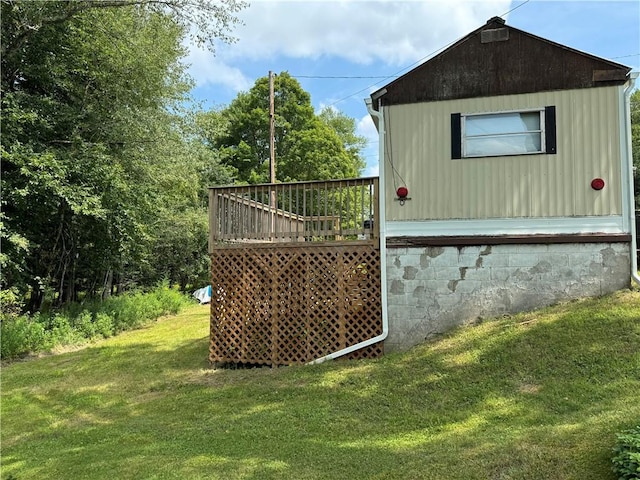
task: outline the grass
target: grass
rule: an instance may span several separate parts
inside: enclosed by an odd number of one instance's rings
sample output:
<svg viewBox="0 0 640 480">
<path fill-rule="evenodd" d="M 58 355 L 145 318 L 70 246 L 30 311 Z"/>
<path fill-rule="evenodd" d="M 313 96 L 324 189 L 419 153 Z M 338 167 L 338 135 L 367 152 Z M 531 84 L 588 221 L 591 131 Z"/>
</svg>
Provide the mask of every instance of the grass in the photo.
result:
<svg viewBox="0 0 640 480">
<path fill-rule="evenodd" d="M 198 306 L 140 330 L 128 332 L 80 350 L 5 365 L 2 371 L 1 478 L 11 480 L 54 478 L 93 479 L 497 479 L 613 479 L 611 456 L 617 433 L 640 423 L 640 293 L 627 291 L 599 299 L 574 302 L 532 313 L 503 318 L 464 328 L 405 353 L 368 361 L 340 361 L 311 366 L 213 371 L 207 364 L 208 308 Z"/>
</svg>

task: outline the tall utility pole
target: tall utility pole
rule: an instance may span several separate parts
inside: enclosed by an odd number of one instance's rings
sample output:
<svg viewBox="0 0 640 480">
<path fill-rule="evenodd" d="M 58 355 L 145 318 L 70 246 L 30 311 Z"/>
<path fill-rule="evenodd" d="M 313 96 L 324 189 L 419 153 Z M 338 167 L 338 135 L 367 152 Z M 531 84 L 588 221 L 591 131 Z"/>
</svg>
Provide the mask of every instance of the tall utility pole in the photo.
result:
<svg viewBox="0 0 640 480">
<path fill-rule="evenodd" d="M 270 155 L 270 183 L 276 183 L 275 146 L 275 122 L 274 99 L 274 75 L 272 71 L 269 71 L 269 117 L 270 131 L 269 135 Z"/>
<path fill-rule="evenodd" d="M 276 184 L 275 147 L 275 122 L 274 99 L 274 75 L 272 71 L 269 71 L 269 135 L 270 157 L 270 184 Z M 270 231 L 275 234 L 275 228 L 276 218 L 275 213 L 277 209 L 277 198 L 275 188 L 274 186 L 270 193 L 270 224 L 271 222 Z"/>
</svg>

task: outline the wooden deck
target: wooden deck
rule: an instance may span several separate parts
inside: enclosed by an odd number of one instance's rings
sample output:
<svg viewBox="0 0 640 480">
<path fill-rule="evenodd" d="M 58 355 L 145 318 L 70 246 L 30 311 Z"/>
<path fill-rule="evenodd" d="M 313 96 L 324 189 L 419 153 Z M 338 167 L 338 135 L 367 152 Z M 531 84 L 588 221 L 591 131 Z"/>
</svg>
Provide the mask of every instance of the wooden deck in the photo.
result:
<svg viewBox="0 0 640 480">
<path fill-rule="evenodd" d="M 211 363 L 238 363 L 276 365 L 305 363 L 382 334 L 380 282 L 380 258 L 377 210 L 378 178 L 366 178 L 334 181 L 210 188 L 210 252 L 212 263 L 212 284 L 210 358 Z M 382 354 L 382 343 L 355 352 L 350 357 L 378 356 Z"/>
</svg>

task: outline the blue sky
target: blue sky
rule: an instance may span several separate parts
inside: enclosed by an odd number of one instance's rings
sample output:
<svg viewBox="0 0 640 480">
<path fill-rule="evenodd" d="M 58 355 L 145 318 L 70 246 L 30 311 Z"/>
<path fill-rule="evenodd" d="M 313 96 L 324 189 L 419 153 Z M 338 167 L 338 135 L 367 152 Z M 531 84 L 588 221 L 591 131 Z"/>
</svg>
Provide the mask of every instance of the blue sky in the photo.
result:
<svg viewBox="0 0 640 480">
<path fill-rule="evenodd" d="M 270 72 L 287 71 L 298 79 L 303 88 L 311 94 L 312 103 L 318 112 L 323 106 L 331 106 L 354 118 L 360 134 L 369 139 L 369 146 L 364 153 L 367 166 L 364 175 L 377 175 L 377 135 L 363 100 L 372 92 L 439 52 L 448 45 L 484 24 L 492 16 L 503 16 L 508 25 L 588 53 L 615 61 L 640 71 L 640 1 L 552 0 L 407 0 L 403 1 L 333 0 L 325 1 L 291 0 L 286 1 L 254 0 L 239 16 L 243 23 L 232 31 L 238 42 L 229 45 L 217 44 L 215 56 L 206 50 L 191 46 L 186 62 L 196 86 L 191 93 L 204 109 L 223 107 L 231 102 L 239 92 L 249 90 L 256 80 Z"/>
</svg>

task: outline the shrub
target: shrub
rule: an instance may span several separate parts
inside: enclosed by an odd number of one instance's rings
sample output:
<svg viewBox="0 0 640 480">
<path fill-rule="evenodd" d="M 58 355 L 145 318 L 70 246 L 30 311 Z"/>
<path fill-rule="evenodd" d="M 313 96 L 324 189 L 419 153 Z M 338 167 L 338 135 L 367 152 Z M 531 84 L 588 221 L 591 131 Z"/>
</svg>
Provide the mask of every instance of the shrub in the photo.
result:
<svg viewBox="0 0 640 480">
<path fill-rule="evenodd" d="M 136 293 L 110 298 L 105 309 L 113 317 L 114 332 L 117 333 L 127 330 L 140 327 L 150 320 L 156 319 L 159 315 L 157 315 L 158 308 L 152 294 Z"/>
<path fill-rule="evenodd" d="M 0 314 L 3 318 L 8 315 L 9 316 L 17 316 L 22 311 L 23 303 L 20 299 L 20 297 L 16 288 L 7 288 L 5 289 L 0 289 Z"/>
<path fill-rule="evenodd" d="M 62 314 L 56 312 L 50 320 L 48 328 L 46 331 L 46 343 L 49 348 L 58 345 L 70 345 L 80 343 L 86 339 L 82 336 L 81 332 L 73 328 L 68 318 Z"/>
<path fill-rule="evenodd" d="M 30 317 L 26 315 L 3 315 L 0 322 L 0 358 L 4 359 L 17 357 L 30 352 L 42 350 L 47 340 L 45 326 L 39 322 L 39 316 Z"/>
<path fill-rule="evenodd" d="M 0 358 L 4 359 L 14 357 L 27 351 L 28 333 L 29 328 L 27 316 L 15 316 L 3 315 L 0 327 Z"/>
<path fill-rule="evenodd" d="M 168 315 L 166 314 L 174 315 L 178 313 L 181 309 L 187 305 L 192 303 L 192 300 L 175 290 L 170 288 L 166 285 L 163 285 L 156 289 L 153 293 L 160 303 L 162 309 L 163 315 Z"/>
<path fill-rule="evenodd" d="M 137 316 L 136 320 L 139 325 L 146 323 L 146 321 L 156 320 L 165 313 L 164 312 L 161 302 L 155 292 L 147 295 L 138 294 L 135 299 L 135 304 L 138 308 Z"/>
<path fill-rule="evenodd" d="M 107 338 L 114 334 L 114 326 L 112 317 L 106 313 L 101 312 L 96 314 L 95 319 L 95 327 L 97 335 Z"/>
<path fill-rule="evenodd" d="M 72 321 L 72 326 L 83 338 L 90 339 L 94 338 L 97 333 L 95 322 L 94 324 L 92 313 L 86 310 L 82 310 Z"/>
<path fill-rule="evenodd" d="M 632 429 L 621 433 L 617 435 L 617 441 L 613 450 L 614 454 L 612 461 L 614 465 L 613 470 L 617 475 L 619 480 L 631 480 L 640 478 L 640 424 Z"/>
<path fill-rule="evenodd" d="M 29 327 L 27 339 L 27 352 L 35 352 L 51 347 L 46 344 L 47 338 L 46 327 L 40 320 L 39 313 L 29 319 Z"/>
<path fill-rule="evenodd" d="M 88 300 L 80 304 L 72 304 L 57 312 L 39 313 L 31 316 L 19 314 L 19 303 L 11 292 L 4 294 L 0 300 L 5 308 L 0 316 L 1 338 L 0 358 L 4 359 L 13 358 L 29 353 L 49 350 L 59 345 L 67 345 L 80 344 L 97 337 L 109 337 L 122 331 L 138 328 L 164 315 L 177 313 L 185 306 L 192 303 L 191 299 L 163 284 L 150 293 L 132 293 L 110 298 L 105 301 Z"/>
</svg>

